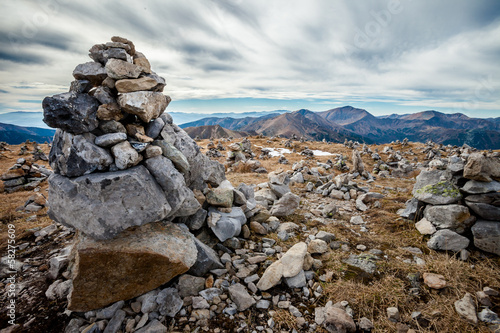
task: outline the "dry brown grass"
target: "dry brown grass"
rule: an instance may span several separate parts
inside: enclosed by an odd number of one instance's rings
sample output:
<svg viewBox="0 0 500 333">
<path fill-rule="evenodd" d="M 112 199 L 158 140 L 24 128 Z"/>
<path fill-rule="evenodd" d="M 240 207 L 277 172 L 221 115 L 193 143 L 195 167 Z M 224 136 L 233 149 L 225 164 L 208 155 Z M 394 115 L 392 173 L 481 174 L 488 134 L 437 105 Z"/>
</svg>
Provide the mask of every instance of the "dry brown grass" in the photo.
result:
<svg viewBox="0 0 500 333">
<path fill-rule="evenodd" d="M 16 228 L 16 238 L 22 238 L 25 231 L 37 227 L 44 227 L 53 223 L 47 216 L 47 209 L 45 208 L 35 213 L 29 213 L 17 212 L 16 209 L 24 204 L 34 193 L 33 191 L 21 191 L 9 194 L 0 192 L 0 249 L 6 247 L 8 224 L 14 224 Z M 5 157 L 0 159 L 0 175 L 5 172 L 16 163 L 17 159 L 21 157 L 27 160 L 31 158 L 30 154 L 20 156 L 19 153 L 21 145 L 10 145 L 11 152 L 6 151 L 2 152 Z M 48 184 L 45 181 L 41 186 L 41 194 L 47 197 Z M 47 145 L 43 144 L 38 146 L 48 155 L 49 149 Z M 48 163 L 43 161 L 37 161 L 35 163 L 49 167 Z M 34 215 L 38 217 L 28 222 L 27 218 Z M 32 146 L 28 145 L 29 150 L 32 150 Z"/>
</svg>

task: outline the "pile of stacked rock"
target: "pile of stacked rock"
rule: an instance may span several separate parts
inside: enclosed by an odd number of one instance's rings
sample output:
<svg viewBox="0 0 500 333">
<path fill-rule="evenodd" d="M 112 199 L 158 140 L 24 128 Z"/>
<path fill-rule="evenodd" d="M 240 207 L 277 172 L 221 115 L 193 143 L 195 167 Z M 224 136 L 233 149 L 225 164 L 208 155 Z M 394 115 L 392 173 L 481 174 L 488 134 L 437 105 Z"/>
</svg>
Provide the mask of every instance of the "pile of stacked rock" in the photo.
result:
<svg viewBox="0 0 500 333">
<path fill-rule="evenodd" d="M 94 45 L 90 50 L 90 57 L 95 61 L 78 65 L 73 72 L 74 79 L 69 92 L 45 98 L 43 102 L 44 120 L 49 126 L 57 128 L 49 158 L 54 173 L 49 180 L 49 216 L 56 221 L 77 230 L 70 268 L 72 272 L 72 288 L 68 308 L 77 311 L 87 311 L 137 296 L 161 286 L 176 276 L 188 271 L 194 275 L 200 275 L 222 266 L 216 253 L 192 234 L 197 233 L 221 241 L 239 234 L 248 217 L 255 213 L 255 206 L 246 201 L 253 196 L 253 189 L 245 186 L 235 189 L 225 180 L 224 166 L 206 157 L 194 141 L 181 129 L 173 123 L 170 115 L 164 112 L 171 99 L 162 94 L 165 80 L 152 72 L 148 61 L 143 54 L 136 51 L 133 42 L 120 37 L 113 37 L 110 43 Z"/>
<path fill-rule="evenodd" d="M 10 193 L 25 190 L 32 190 L 37 187 L 53 173 L 42 165 L 30 162 L 23 158 L 19 158 L 16 163 L 3 174 L 0 177 L 3 182 L 2 187 L 5 192 Z"/>
<path fill-rule="evenodd" d="M 416 227 L 420 233 L 431 236 L 427 244 L 431 248 L 437 250 L 448 250 L 458 252 L 462 251 L 462 257 L 467 257 L 466 249 L 472 240 L 475 247 L 484 251 L 500 255 L 500 181 L 500 159 L 497 152 L 489 155 L 481 153 L 463 153 L 459 156 L 455 155 L 448 158 L 447 163 L 440 159 L 435 159 L 429 163 L 430 167 L 422 171 L 417 178 L 413 191 L 414 197 L 407 204 L 406 209 L 399 211 L 402 217 L 417 221 Z"/>
</svg>

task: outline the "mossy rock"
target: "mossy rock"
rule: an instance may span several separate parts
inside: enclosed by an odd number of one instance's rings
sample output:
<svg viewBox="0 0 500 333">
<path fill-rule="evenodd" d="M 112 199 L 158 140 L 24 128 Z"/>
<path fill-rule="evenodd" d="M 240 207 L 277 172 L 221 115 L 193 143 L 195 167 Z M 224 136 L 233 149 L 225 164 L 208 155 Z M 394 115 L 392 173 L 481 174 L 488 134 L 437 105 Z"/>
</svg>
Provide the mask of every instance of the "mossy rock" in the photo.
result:
<svg viewBox="0 0 500 333">
<path fill-rule="evenodd" d="M 427 185 L 416 191 L 415 196 L 418 200 L 425 202 L 429 204 L 438 205 L 443 205 L 455 203 L 462 199 L 462 195 L 457 187 L 454 186 L 451 182 L 447 181 L 441 181 L 435 184 Z"/>
</svg>

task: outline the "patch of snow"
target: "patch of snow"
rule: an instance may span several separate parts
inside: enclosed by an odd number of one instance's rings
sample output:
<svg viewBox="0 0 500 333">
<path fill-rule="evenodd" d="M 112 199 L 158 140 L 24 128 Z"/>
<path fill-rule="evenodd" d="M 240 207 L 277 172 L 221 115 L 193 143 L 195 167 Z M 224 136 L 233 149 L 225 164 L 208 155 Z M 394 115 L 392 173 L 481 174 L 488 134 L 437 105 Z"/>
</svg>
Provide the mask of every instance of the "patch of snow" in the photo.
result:
<svg viewBox="0 0 500 333">
<path fill-rule="evenodd" d="M 314 155 L 317 156 L 330 156 L 334 155 L 334 154 L 327 152 L 326 152 L 319 150 L 312 150 Z"/>
</svg>

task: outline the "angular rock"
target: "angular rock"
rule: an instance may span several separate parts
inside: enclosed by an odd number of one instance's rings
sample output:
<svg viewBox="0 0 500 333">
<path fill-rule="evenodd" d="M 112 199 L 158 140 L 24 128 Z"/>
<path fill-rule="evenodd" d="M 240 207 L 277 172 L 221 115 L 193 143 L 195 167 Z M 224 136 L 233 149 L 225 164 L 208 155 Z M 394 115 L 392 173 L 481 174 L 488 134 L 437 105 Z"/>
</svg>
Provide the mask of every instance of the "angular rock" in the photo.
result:
<svg viewBox="0 0 500 333">
<path fill-rule="evenodd" d="M 425 218 L 424 218 L 415 224 L 416 229 L 422 234 L 425 235 L 430 235 L 434 234 L 437 230 L 434 225 Z"/>
<path fill-rule="evenodd" d="M 144 164 L 164 191 L 166 198 L 171 208 L 170 216 L 189 216 L 194 214 L 202 207 L 196 199 L 193 192 L 186 186 L 184 178 L 177 170 L 169 159 L 163 156 L 157 156 L 146 160 Z"/>
<path fill-rule="evenodd" d="M 294 213 L 299 206 L 300 201 L 300 197 L 290 192 L 285 194 L 282 198 L 275 202 L 270 212 L 272 216 L 287 216 Z"/>
<path fill-rule="evenodd" d="M 148 91 L 140 91 L 136 92 L 124 93 L 118 97 L 118 102 L 120 106 L 125 112 L 136 115 L 145 123 L 149 123 L 153 119 L 158 118 L 165 110 L 169 103 L 169 98 L 161 93 Z"/>
<path fill-rule="evenodd" d="M 374 274 L 377 268 L 376 263 L 376 262 L 379 258 L 377 256 L 370 254 L 366 254 L 356 255 L 352 254 L 346 259 L 342 261 L 347 264 L 356 267 L 370 274 Z"/>
<path fill-rule="evenodd" d="M 243 211 L 240 207 L 232 207 L 232 208 L 230 213 L 223 213 L 216 209 L 210 206 L 209 213 L 208 224 L 218 239 L 222 242 L 233 237 L 238 236 L 241 232 L 241 227 L 246 223 L 246 219 L 245 215 Z"/>
<path fill-rule="evenodd" d="M 110 147 L 119 143 L 126 140 L 128 136 L 124 133 L 108 133 L 110 134 L 106 134 L 96 137 L 94 142 L 97 146 L 104 147 Z"/>
<path fill-rule="evenodd" d="M 429 288 L 436 289 L 441 289 L 445 288 L 447 284 L 445 279 L 443 275 L 431 273 L 424 273 L 423 276 L 424 282 Z"/>
<path fill-rule="evenodd" d="M 143 77 L 135 79 L 124 79 L 116 81 L 115 86 L 119 93 L 124 93 L 140 91 L 151 91 L 156 88 L 158 83 L 155 79 L 145 76 L 147 77 Z"/>
<path fill-rule="evenodd" d="M 267 268 L 257 284 L 257 286 L 261 291 L 265 291 L 275 286 L 280 283 L 281 279 L 283 276 L 283 265 L 280 260 L 276 261 Z"/>
<path fill-rule="evenodd" d="M 105 68 L 107 75 L 113 79 L 118 80 L 132 78 L 138 78 L 142 71 L 140 67 L 134 64 L 119 59 L 115 59 L 111 58 L 106 63 Z"/>
<path fill-rule="evenodd" d="M 72 92 L 68 92 L 44 98 L 42 105 L 44 112 L 44 117 L 43 121 L 49 126 L 55 128 L 59 128 L 70 133 L 79 134 L 90 132 L 97 128 L 99 124 L 97 117 L 97 110 L 99 106 L 99 102 L 93 97 L 86 94 L 81 94 Z"/>
<path fill-rule="evenodd" d="M 159 313 L 163 316 L 167 316 L 173 318 L 181 309 L 183 305 L 183 302 L 176 288 L 166 288 L 159 292 L 156 298 L 156 301 L 159 306 L 158 309 Z"/>
<path fill-rule="evenodd" d="M 159 322 L 157 319 L 153 319 L 150 323 L 143 327 L 135 331 L 134 333 L 166 333 L 168 332 L 168 328 Z"/>
<path fill-rule="evenodd" d="M 178 170 L 184 174 L 188 173 L 190 169 L 190 165 L 185 155 L 174 146 L 169 143 L 165 140 L 157 140 L 153 142 L 153 144 L 159 146 L 162 150 L 163 155 L 172 161 Z"/>
<path fill-rule="evenodd" d="M 325 309 L 325 315 L 324 320 L 322 324 L 327 331 L 331 333 L 352 333 L 356 332 L 356 326 L 352 317 L 348 315 L 346 311 L 342 309 L 336 307 L 330 306 Z"/>
<path fill-rule="evenodd" d="M 470 226 L 470 222 L 474 222 L 470 220 L 471 215 L 467 207 L 461 205 L 451 204 L 453 205 L 437 206 L 427 206 L 424 211 L 424 217 L 430 222 L 438 229 L 449 229 L 461 234 Z"/>
<path fill-rule="evenodd" d="M 92 88 L 90 81 L 86 80 L 75 80 L 71 82 L 69 91 L 71 92 L 80 93 L 88 93 Z"/>
<path fill-rule="evenodd" d="M 131 229 L 123 232 L 120 238 L 106 241 L 96 241 L 79 233 L 75 250 L 76 256 L 73 271 L 73 290 L 69 300 L 68 310 L 76 311 L 88 311 L 105 306 L 117 301 L 133 298 L 153 289 L 169 281 L 174 277 L 185 272 L 195 263 L 197 252 L 192 235 L 188 232 L 171 223 L 150 223 L 135 229 Z"/>
<path fill-rule="evenodd" d="M 191 231 L 195 231 L 198 230 L 204 226 L 206 222 L 206 220 L 208 213 L 205 209 L 199 209 L 196 213 L 190 216 L 182 217 L 179 219 L 179 223 L 182 223 L 186 225 Z"/>
<path fill-rule="evenodd" d="M 79 64 L 73 71 L 73 77 L 78 80 L 85 80 L 89 81 L 92 86 L 96 86 L 100 85 L 107 76 L 106 70 L 100 63 L 96 62 L 88 62 L 83 64 Z"/>
<path fill-rule="evenodd" d="M 193 276 L 188 274 L 184 274 L 179 277 L 178 286 L 179 291 L 179 295 L 183 298 L 189 296 L 196 296 L 201 291 L 205 288 L 205 278 L 201 277 Z"/>
<path fill-rule="evenodd" d="M 163 78 L 159 76 L 155 73 L 149 73 L 144 76 L 146 77 L 154 79 L 156 82 L 156 86 L 150 89 L 150 90 L 154 91 L 161 92 L 163 91 L 165 86 L 166 86 L 166 82 L 165 82 L 164 78 Z M 137 60 L 142 59 L 146 59 L 144 58 L 139 58 L 135 60 L 134 59 L 134 64 Z M 142 64 L 138 64 L 136 63 L 137 65 L 142 66 Z"/>
<path fill-rule="evenodd" d="M 500 179 L 500 158 L 496 157 L 487 157 L 480 153 L 473 153 L 469 155 L 466 165 L 464 169 L 464 177 L 470 179 L 479 181 L 488 182 L 494 179 Z"/>
<path fill-rule="evenodd" d="M 478 248 L 484 251 L 496 254 L 500 256 L 500 222 L 486 221 L 482 220 L 478 220 L 475 225 L 471 228 L 474 238 L 474 245 Z"/>
<path fill-rule="evenodd" d="M 102 104 L 98 107 L 97 114 L 97 118 L 100 120 L 106 121 L 111 120 L 120 121 L 124 116 L 118 104 L 116 103 L 111 103 L 107 104 Z"/>
<path fill-rule="evenodd" d="M 126 312 L 122 310 L 118 310 L 108 323 L 105 330 L 104 329 L 103 333 L 117 333 L 120 328 L 126 316 Z"/>
<path fill-rule="evenodd" d="M 304 271 L 305 270 L 301 270 L 300 273 L 293 277 L 290 277 L 285 279 L 286 283 L 289 288 L 301 288 L 305 287 L 307 283 Z"/>
<path fill-rule="evenodd" d="M 142 155 L 139 155 L 135 149 L 131 145 L 128 141 L 124 141 L 117 144 L 112 147 L 111 150 L 115 160 L 116 167 L 121 170 L 127 169 L 136 165 L 142 160 Z"/>
<path fill-rule="evenodd" d="M 436 232 L 427 243 L 428 247 L 435 250 L 448 250 L 458 252 L 468 247 L 470 242 L 467 238 L 462 236 L 457 233 L 447 229 L 443 229 Z"/>
<path fill-rule="evenodd" d="M 460 193 L 459 189 L 454 186 L 451 182 L 447 181 L 441 181 L 434 184 L 430 184 L 423 187 L 416 191 L 415 198 L 423 202 L 434 205 L 446 205 L 458 202 L 462 198 L 462 194 Z"/>
<path fill-rule="evenodd" d="M 49 162 L 52 168 L 55 172 L 68 177 L 76 177 L 91 173 L 95 171 L 100 171 L 104 170 L 113 163 L 113 158 L 107 150 L 94 145 L 95 137 L 92 133 L 87 133 L 80 135 L 74 135 L 68 132 L 58 129 L 55 134 L 49 157 Z"/>
<path fill-rule="evenodd" d="M 212 270 L 225 268 L 224 266 L 220 261 L 219 257 L 215 251 L 211 248 L 206 245 L 196 238 L 194 238 L 197 250 L 198 251 L 196 263 L 192 266 L 188 273 L 197 276 L 204 276 Z"/>
<path fill-rule="evenodd" d="M 478 320 L 476 312 L 476 309 L 475 302 L 471 294 L 467 293 L 466 293 L 464 297 L 462 299 L 458 300 L 454 303 L 455 307 L 455 309 L 459 315 L 460 315 L 470 322 L 477 324 Z"/>
<path fill-rule="evenodd" d="M 318 239 L 314 239 L 313 241 L 312 239 L 308 246 L 308 252 L 312 254 L 322 254 L 328 251 L 328 245 L 324 240 Z"/>
<path fill-rule="evenodd" d="M 111 239 L 126 228 L 161 220 L 168 216 L 171 209 L 165 197 L 161 188 L 143 165 L 123 171 L 94 174 L 71 179 L 55 174 L 49 178 L 49 216 L 54 220 L 67 226 L 75 228 L 97 239 Z"/>
<path fill-rule="evenodd" d="M 97 99 L 101 104 L 116 104 L 116 101 L 110 89 L 106 87 L 98 86 L 93 92 L 93 97 Z"/>
<path fill-rule="evenodd" d="M 470 194 L 480 194 L 500 191 L 500 182 L 494 181 L 486 182 L 482 181 L 470 180 L 462 187 L 462 191 L 463 191 Z"/>
<path fill-rule="evenodd" d="M 242 284 L 238 283 L 235 284 L 230 286 L 228 290 L 231 298 L 238 308 L 238 311 L 245 311 L 256 303 L 255 299 L 251 296 L 249 294 L 247 290 Z"/>
<path fill-rule="evenodd" d="M 487 220 L 496 221 L 500 221 L 500 207 L 495 206 L 483 203 L 476 203 L 466 200 L 466 205 L 477 215 L 481 218 Z"/>
<path fill-rule="evenodd" d="M 280 260 L 283 265 L 283 277 L 293 277 L 300 273 L 302 269 L 305 257 L 307 253 L 307 244 L 303 242 L 299 242 L 293 246 L 284 254 Z"/>
<path fill-rule="evenodd" d="M 209 190 L 207 194 L 206 195 L 206 199 L 209 204 L 216 207 L 225 207 L 229 208 L 233 206 L 234 193 L 232 188 L 219 188 L 221 187 Z"/>
<path fill-rule="evenodd" d="M 434 170 L 422 170 L 416 178 L 416 182 L 413 188 L 412 193 L 414 197 L 418 190 L 419 190 L 426 186 L 431 185 L 431 186 L 440 182 L 441 181 L 451 181 L 451 174 L 445 171 L 433 169 Z"/>
<path fill-rule="evenodd" d="M 114 120 L 109 120 L 111 121 L 101 121 L 99 124 L 99 129 L 104 133 L 110 134 L 111 133 L 127 133 L 125 126 L 119 122 Z"/>
</svg>

